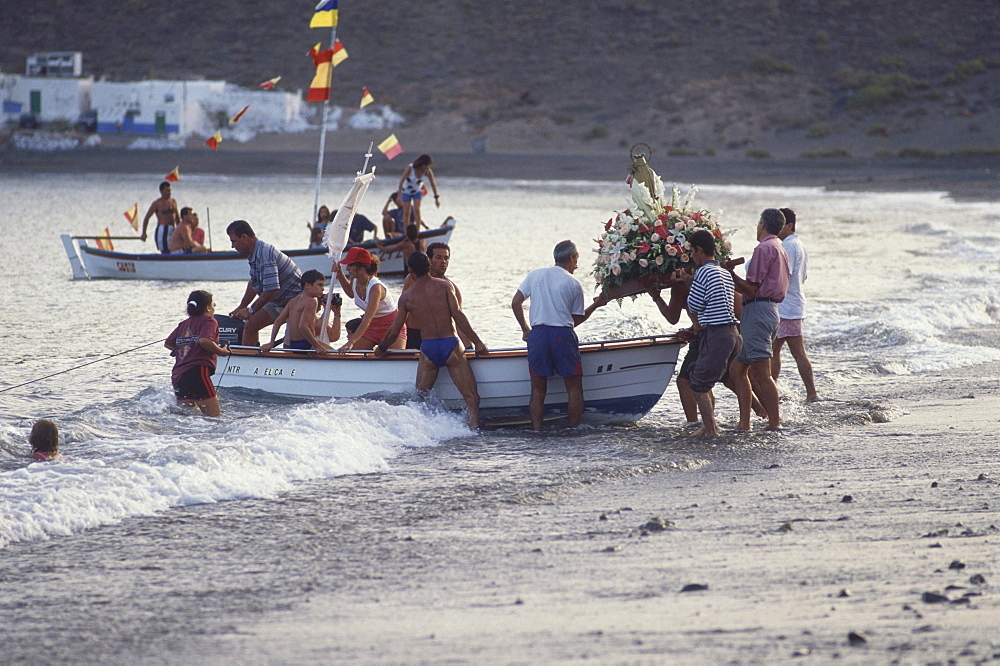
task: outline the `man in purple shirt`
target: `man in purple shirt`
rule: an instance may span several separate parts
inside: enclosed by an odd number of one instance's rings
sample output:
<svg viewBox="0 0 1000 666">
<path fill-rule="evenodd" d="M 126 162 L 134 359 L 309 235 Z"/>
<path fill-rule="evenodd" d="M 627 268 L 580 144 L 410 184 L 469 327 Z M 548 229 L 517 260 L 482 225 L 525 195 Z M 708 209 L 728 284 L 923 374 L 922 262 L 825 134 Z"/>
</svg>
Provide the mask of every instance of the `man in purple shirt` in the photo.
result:
<svg viewBox="0 0 1000 666">
<path fill-rule="evenodd" d="M 756 394 L 767 413 L 769 430 L 780 429 L 778 390 L 769 370 L 772 348 L 780 320 L 777 305 L 785 298 L 790 278 L 790 266 L 788 258 L 777 236 L 786 222 L 780 210 L 771 208 L 763 211 L 756 229 L 758 244 L 746 269 L 746 280 L 733 274 L 736 290 L 743 294 L 743 311 L 741 319 L 740 332 L 743 339 L 743 347 L 730 369 L 730 377 L 738 397 L 740 416 L 737 430 L 750 430 L 750 417 L 752 393 Z"/>
</svg>

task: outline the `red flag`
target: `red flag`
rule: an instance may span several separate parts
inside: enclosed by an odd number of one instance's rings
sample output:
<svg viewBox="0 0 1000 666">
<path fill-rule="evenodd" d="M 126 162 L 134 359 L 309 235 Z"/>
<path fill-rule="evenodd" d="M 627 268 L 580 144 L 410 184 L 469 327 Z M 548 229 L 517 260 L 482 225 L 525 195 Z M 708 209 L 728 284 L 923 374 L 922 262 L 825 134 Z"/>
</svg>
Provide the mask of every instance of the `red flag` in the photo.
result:
<svg viewBox="0 0 1000 666">
<path fill-rule="evenodd" d="M 390 160 L 402 153 L 404 151 L 393 133 L 376 147 Z"/>
<path fill-rule="evenodd" d="M 374 98 L 373 97 L 367 88 L 364 88 L 359 108 L 363 108 L 368 105 L 374 102 Z"/>
<path fill-rule="evenodd" d="M 249 105 L 247 105 L 237 114 L 233 118 L 229 120 L 229 124 L 234 124 L 239 121 L 239 120 L 249 108 Z"/>
<path fill-rule="evenodd" d="M 175 167 L 172 171 L 165 176 L 164 179 L 169 182 L 179 182 L 179 167 Z"/>
<path fill-rule="evenodd" d="M 218 144 L 222 141 L 221 132 L 217 131 L 214 135 L 210 137 L 206 140 L 205 144 L 213 150 L 217 150 Z"/>
<path fill-rule="evenodd" d="M 316 67 L 316 72 L 309 89 L 306 99 L 306 101 L 324 101 L 329 99 L 332 71 L 331 60 L 335 51 L 331 48 L 321 51 L 317 51 L 320 45 L 318 44 L 309 51 Z"/>
<path fill-rule="evenodd" d="M 332 64 L 334 67 L 341 63 L 344 60 L 348 58 L 348 54 L 346 50 L 343 46 L 340 40 L 336 40 L 333 46 Z"/>
<path fill-rule="evenodd" d="M 99 249 L 107 251 L 113 251 L 114 249 L 113 243 L 110 239 L 110 233 L 109 228 L 106 227 L 100 235 L 99 233 L 95 240 Z"/>
<path fill-rule="evenodd" d="M 259 87 L 266 90 L 270 90 L 281 80 L 282 76 L 278 76 L 273 78 L 259 84 Z"/>
<path fill-rule="evenodd" d="M 139 231 L 139 224 L 137 220 L 138 212 L 138 204 L 136 203 L 128 210 L 123 213 L 126 218 L 135 231 Z"/>
</svg>

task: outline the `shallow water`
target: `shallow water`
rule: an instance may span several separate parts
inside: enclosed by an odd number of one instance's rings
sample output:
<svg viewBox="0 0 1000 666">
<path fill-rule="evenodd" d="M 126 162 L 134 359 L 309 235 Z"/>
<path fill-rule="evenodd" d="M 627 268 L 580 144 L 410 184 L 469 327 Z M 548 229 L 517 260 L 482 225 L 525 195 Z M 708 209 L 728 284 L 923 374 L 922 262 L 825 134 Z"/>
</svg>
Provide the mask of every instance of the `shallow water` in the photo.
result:
<svg viewBox="0 0 1000 666">
<path fill-rule="evenodd" d="M 805 446 L 833 430 L 894 418 L 889 387 L 918 379 L 920 374 L 997 359 L 999 351 L 963 332 L 996 323 L 1000 277 L 1000 204 L 955 202 L 937 193 L 863 194 L 804 188 L 702 187 L 697 202 L 721 213 L 723 227 L 735 227 L 734 254 L 750 256 L 756 219 L 765 206 L 790 206 L 798 212 L 801 236 L 810 256 L 806 337 L 823 403 L 808 405 L 787 353 L 782 377 L 784 434 L 735 436 L 735 400 L 719 391 L 719 419 L 727 433 L 715 446 L 684 438 L 683 416 L 672 385 L 652 413 L 635 425 L 532 434 L 518 429 L 471 434 L 460 416 L 411 400 L 263 404 L 224 395 L 222 420 L 194 417 L 175 406 L 169 384 L 170 358 L 160 342 L 182 317 L 185 297 L 194 287 L 212 290 L 221 312 L 234 308 L 246 285 L 71 280 L 59 233 L 131 232 L 121 213 L 138 200 L 142 212 L 156 194 L 157 176 L 5 176 L 0 188 L 0 266 L 10 283 L 0 364 L 5 369 L 0 390 L 60 371 L 69 371 L 0 394 L 0 573 L 9 585 L 7 611 L 34 594 L 57 600 L 69 584 L 98 611 L 75 610 L 74 636 L 91 642 L 112 623 L 122 644 L 156 611 L 164 631 L 216 630 L 227 616 L 292 603 L 305 587 L 343 584 L 352 575 L 378 575 L 379 544 L 366 547 L 356 570 L 334 583 L 309 569 L 334 554 L 310 551 L 316 530 L 351 531 L 350 521 L 412 520 L 533 498 L 625 475 L 684 473 L 717 463 L 738 464 Z M 519 331 L 507 304 L 527 271 L 551 263 L 551 247 L 566 237 L 587 251 L 611 213 L 628 205 L 621 183 L 446 181 L 440 183 L 443 207 L 424 214 L 432 226 L 450 215 L 457 218 L 449 276 L 461 287 L 471 323 L 491 348 L 519 345 Z M 262 238 L 281 247 L 304 247 L 312 199 L 312 178 L 247 178 L 186 177 L 174 187 L 177 200 L 211 218 L 214 247 L 225 247 L 224 224 L 246 218 Z M 603 308 L 579 330 L 584 341 L 671 331 L 647 298 Z M 35 418 L 55 418 L 62 429 L 64 462 L 28 465 L 26 437 Z M 21 606 L 8 636 L 25 646 L 44 610 Z M 395 180 L 377 178 L 361 210 L 374 220 Z M 191 591 L 208 571 L 219 591 L 210 604 Z M 330 179 L 321 199 L 334 204 L 349 187 L 346 179 Z M 254 562 L 235 562 L 224 556 L 234 540 L 252 549 Z M 40 562 L 49 576 L 30 584 L 16 574 Z M 89 656 L 116 653 L 112 646 L 88 649 Z M 576 275 L 590 288 L 587 260 Z"/>
</svg>

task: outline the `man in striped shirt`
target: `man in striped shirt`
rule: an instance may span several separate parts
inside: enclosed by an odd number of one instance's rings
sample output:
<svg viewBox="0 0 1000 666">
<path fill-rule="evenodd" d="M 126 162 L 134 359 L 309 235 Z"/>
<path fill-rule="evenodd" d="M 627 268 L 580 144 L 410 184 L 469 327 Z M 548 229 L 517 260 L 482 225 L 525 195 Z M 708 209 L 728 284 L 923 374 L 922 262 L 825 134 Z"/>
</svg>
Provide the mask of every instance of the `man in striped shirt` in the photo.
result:
<svg viewBox="0 0 1000 666">
<path fill-rule="evenodd" d="M 698 357 L 690 371 L 689 378 L 690 386 L 695 395 L 703 425 L 691 434 L 712 437 L 718 435 L 718 427 L 714 417 L 714 407 L 711 392 L 714 384 L 722 379 L 731 362 L 741 350 L 742 340 L 737 326 L 738 322 L 734 310 L 734 282 L 729 272 L 722 268 L 715 259 L 715 240 L 710 231 L 698 230 L 689 237 L 692 257 L 698 268 L 693 277 L 687 300 L 688 310 L 694 322 L 694 331 L 701 331 L 696 341 L 699 346 Z"/>
<path fill-rule="evenodd" d="M 232 246 L 240 255 L 249 257 L 250 276 L 245 293 L 238 308 L 229 315 L 245 321 L 242 341 L 244 345 L 259 346 L 259 330 L 273 323 L 289 301 L 300 293 L 301 270 L 286 255 L 272 245 L 258 239 L 249 223 L 240 219 L 227 226 L 227 232 Z"/>
</svg>

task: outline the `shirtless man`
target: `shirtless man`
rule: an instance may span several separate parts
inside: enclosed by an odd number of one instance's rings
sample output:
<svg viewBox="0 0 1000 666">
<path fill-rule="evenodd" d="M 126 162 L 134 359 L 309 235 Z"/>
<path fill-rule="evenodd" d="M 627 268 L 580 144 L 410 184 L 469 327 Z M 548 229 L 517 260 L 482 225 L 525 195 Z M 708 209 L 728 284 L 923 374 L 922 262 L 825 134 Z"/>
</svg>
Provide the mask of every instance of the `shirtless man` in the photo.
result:
<svg viewBox="0 0 1000 666">
<path fill-rule="evenodd" d="M 180 254 L 205 253 L 209 250 L 203 245 L 194 240 L 193 236 L 193 232 L 195 228 L 195 215 L 190 207 L 183 207 L 181 211 L 180 221 L 175 228 L 170 237 L 168 248 L 170 254 Z"/>
<path fill-rule="evenodd" d="M 446 280 L 429 276 L 430 261 L 423 252 L 413 252 L 408 259 L 408 265 L 414 278 L 412 285 L 400 296 L 396 318 L 382 342 L 375 349 L 375 356 L 384 357 L 408 319 L 423 332 L 423 339 L 416 377 L 416 389 L 423 395 L 433 387 L 441 367 L 447 366 L 452 380 L 463 396 L 467 404 L 469 428 L 476 429 L 479 424 L 479 396 L 475 378 L 456 333 L 456 328 L 473 342 L 477 357 L 489 353 L 486 346 L 474 331 L 458 305 L 454 286 Z"/>
<path fill-rule="evenodd" d="M 462 295 L 458 286 L 445 276 L 450 262 L 450 248 L 448 244 L 441 242 L 434 242 L 427 246 L 427 253 L 430 263 L 429 275 L 434 278 L 444 279 L 454 287 L 458 304 L 462 308 Z M 408 321 L 407 326 L 407 349 L 419 349 L 422 338 L 420 330 L 414 327 Z M 414 284 L 415 278 L 412 274 L 408 274 L 403 284 L 402 291 L 404 292 Z M 465 349 L 472 347 L 471 341 L 459 331 L 459 336 Z"/>
<path fill-rule="evenodd" d="M 402 251 L 404 265 L 408 266 L 408 259 L 413 252 L 425 252 L 426 246 L 425 241 L 419 238 L 417 225 L 413 224 L 407 226 L 405 235 L 391 238 L 385 243 L 376 237 L 374 240 L 376 245 L 381 252 L 391 253 L 397 251 Z"/>
<path fill-rule="evenodd" d="M 156 246 L 161 253 L 166 254 L 170 252 L 169 245 L 170 237 L 180 220 L 177 203 L 171 196 L 171 182 L 163 181 L 158 188 L 162 196 L 152 202 L 144 218 L 141 236 L 141 240 L 145 242 L 147 238 L 147 229 L 149 220 L 155 214 L 157 218 L 157 225 L 154 235 Z"/>
<path fill-rule="evenodd" d="M 315 350 L 319 353 L 333 351 L 333 347 L 319 339 L 322 323 L 320 313 L 320 299 L 325 287 L 325 278 L 319 270 L 312 269 L 305 272 L 301 277 L 302 293 L 290 301 L 275 321 L 272 330 L 271 341 L 261 346 L 261 350 L 266 352 L 274 348 L 279 328 L 287 323 L 285 347 L 298 350 Z M 333 321 L 328 327 L 328 334 L 331 341 L 337 341 L 340 336 L 340 305 L 335 303 L 332 307 Z"/>
</svg>

